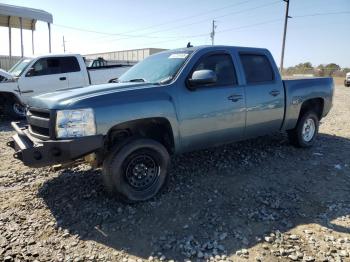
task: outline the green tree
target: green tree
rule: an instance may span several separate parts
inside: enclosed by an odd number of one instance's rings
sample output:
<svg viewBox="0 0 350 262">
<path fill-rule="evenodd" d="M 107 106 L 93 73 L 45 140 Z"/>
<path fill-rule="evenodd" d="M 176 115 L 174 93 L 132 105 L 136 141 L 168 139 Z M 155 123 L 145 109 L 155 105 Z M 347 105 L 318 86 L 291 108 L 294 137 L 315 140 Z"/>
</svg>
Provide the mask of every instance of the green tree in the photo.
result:
<svg viewBox="0 0 350 262">
<path fill-rule="evenodd" d="M 335 73 L 334 72 L 342 70 L 341 69 L 341 68 L 338 64 L 332 63 L 328 64 L 327 64 L 324 69 L 326 77 L 327 76 L 331 76 Z"/>
</svg>

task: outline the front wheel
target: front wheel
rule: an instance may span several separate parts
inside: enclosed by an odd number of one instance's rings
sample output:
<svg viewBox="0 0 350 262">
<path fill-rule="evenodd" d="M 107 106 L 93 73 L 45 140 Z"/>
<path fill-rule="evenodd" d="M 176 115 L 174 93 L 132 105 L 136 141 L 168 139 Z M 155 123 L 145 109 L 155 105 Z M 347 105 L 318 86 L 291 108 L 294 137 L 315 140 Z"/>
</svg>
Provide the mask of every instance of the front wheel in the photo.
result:
<svg viewBox="0 0 350 262">
<path fill-rule="evenodd" d="M 170 160 L 168 152 L 164 146 L 158 142 L 150 139 L 141 139 L 133 139 L 127 143 L 120 147 L 116 146 L 110 153 L 105 160 L 103 164 L 103 174 L 105 183 L 108 190 L 118 194 L 127 202 L 135 202 L 148 200 L 156 195 L 164 185 L 167 179 L 167 173 Z"/>
<path fill-rule="evenodd" d="M 10 118 L 15 119 L 21 119 L 25 118 L 26 111 L 24 106 L 19 102 L 15 99 L 11 99 L 5 102 L 5 112 Z"/>
<path fill-rule="evenodd" d="M 290 130 L 287 131 L 289 139 L 291 143 L 292 144 L 297 147 L 305 148 L 310 147 L 314 144 L 316 136 L 317 136 L 319 128 L 319 120 L 316 114 L 312 111 L 309 111 L 304 113 L 298 121 L 297 125 L 294 129 Z"/>
</svg>

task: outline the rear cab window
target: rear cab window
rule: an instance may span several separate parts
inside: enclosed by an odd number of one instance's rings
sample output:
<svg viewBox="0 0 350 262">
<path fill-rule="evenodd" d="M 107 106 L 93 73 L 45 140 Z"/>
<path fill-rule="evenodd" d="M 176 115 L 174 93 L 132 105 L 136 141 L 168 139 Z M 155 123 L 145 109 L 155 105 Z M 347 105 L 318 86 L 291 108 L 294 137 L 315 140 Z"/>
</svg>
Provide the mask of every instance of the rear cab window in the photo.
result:
<svg viewBox="0 0 350 262">
<path fill-rule="evenodd" d="M 77 58 L 72 56 L 73 57 L 64 57 L 60 58 L 61 61 L 62 73 L 80 72 L 80 67 Z"/>
<path fill-rule="evenodd" d="M 240 54 L 240 58 L 244 71 L 247 85 L 248 84 L 256 84 L 269 82 L 273 82 L 275 79 L 274 72 L 271 64 L 269 60 L 266 55 L 262 54 L 252 54 L 242 53 Z"/>
</svg>

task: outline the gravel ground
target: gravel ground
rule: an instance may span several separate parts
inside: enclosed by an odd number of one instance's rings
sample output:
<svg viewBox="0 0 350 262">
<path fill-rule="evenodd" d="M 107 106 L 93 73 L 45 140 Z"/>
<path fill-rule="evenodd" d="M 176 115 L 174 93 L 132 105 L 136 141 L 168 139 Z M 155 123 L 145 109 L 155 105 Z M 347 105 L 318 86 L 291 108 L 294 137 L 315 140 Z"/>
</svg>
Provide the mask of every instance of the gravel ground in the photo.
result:
<svg viewBox="0 0 350 262">
<path fill-rule="evenodd" d="M 134 205 L 127 205 L 107 196 L 103 188 L 100 171 L 95 171 L 84 165 L 71 169 L 56 171 L 49 168 L 33 169 L 25 167 L 11 157 L 13 152 L 4 145 L 13 133 L 7 120 L 0 119 L 0 261 L 166 261 L 200 261 L 204 260 L 219 261 L 350 261 L 350 101 L 350 89 L 337 85 L 335 93 L 334 106 L 329 116 L 322 121 L 318 141 L 312 149 L 304 150 L 290 146 L 284 134 L 277 134 L 208 150 L 198 151 L 173 158 L 172 167 L 170 171 L 171 181 L 163 193 L 151 201 Z"/>
</svg>

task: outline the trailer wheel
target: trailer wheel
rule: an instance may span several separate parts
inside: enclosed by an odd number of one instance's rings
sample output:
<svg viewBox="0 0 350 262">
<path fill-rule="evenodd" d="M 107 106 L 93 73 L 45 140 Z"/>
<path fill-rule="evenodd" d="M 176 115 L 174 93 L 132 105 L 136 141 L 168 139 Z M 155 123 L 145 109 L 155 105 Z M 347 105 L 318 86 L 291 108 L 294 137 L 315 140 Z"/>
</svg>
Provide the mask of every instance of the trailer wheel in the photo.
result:
<svg viewBox="0 0 350 262">
<path fill-rule="evenodd" d="M 26 112 L 26 110 L 24 106 L 14 98 L 10 98 L 12 99 L 6 100 L 5 105 L 5 114 L 9 116 L 11 118 L 16 120 L 25 118 Z"/>
<path fill-rule="evenodd" d="M 104 161 L 102 173 L 104 177 L 104 181 L 108 191 L 118 195 L 125 201 L 129 203 L 143 201 L 147 200 L 153 197 L 158 193 L 165 183 L 167 179 L 168 168 L 170 160 L 169 154 L 165 147 L 155 140 L 139 138 L 128 140 L 130 141 L 121 146 L 116 146 L 110 153 Z"/>
<path fill-rule="evenodd" d="M 317 136 L 319 128 L 319 120 L 316 114 L 312 111 L 306 111 L 300 118 L 298 121 L 297 125 L 294 129 L 290 130 L 287 131 L 289 139 L 292 145 L 297 146 L 295 147 L 305 148 L 310 147 L 314 144 L 316 136 Z"/>
</svg>

